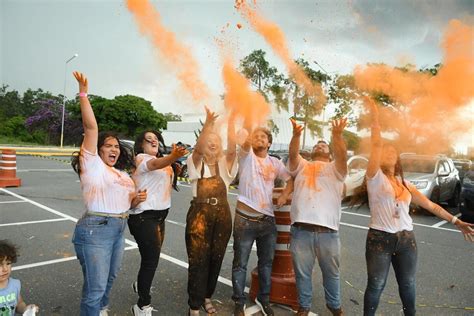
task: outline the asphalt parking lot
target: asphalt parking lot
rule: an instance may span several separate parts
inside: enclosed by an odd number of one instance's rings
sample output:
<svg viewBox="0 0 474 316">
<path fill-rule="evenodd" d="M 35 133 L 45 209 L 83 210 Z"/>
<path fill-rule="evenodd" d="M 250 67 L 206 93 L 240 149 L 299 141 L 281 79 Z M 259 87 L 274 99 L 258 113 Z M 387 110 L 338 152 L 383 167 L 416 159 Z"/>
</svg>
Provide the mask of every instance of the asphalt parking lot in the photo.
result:
<svg viewBox="0 0 474 316">
<path fill-rule="evenodd" d="M 18 175 L 22 180 L 22 187 L 0 189 L 0 239 L 9 239 L 20 247 L 20 257 L 14 268 L 13 277 L 22 280 L 22 293 L 27 303 L 34 303 L 40 306 L 42 315 L 78 315 L 82 282 L 82 274 L 71 241 L 75 223 L 84 210 L 77 176 L 61 157 L 53 159 L 27 156 L 18 156 Z M 461 234 L 450 224 L 430 216 L 414 214 L 415 230 L 419 251 L 417 279 L 417 309 L 419 315 L 474 315 L 474 282 L 472 276 L 474 261 L 474 244 L 465 242 Z M 189 185 L 182 183 L 179 192 L 173 192 L 172 206 L 167 220 L 164 247 L 153 285 L 152 301 L 157 315 L 185 315 L 187 310 L 187 258 L 184 240 L 185 218 L 191 196 Z M 344 207 L 340 232 L 342 245 L 341 271 L 343 306 L 347 315 L 361 315 L 366 278 L 366 271 L 364 254 L 369 212 L 365 207 L 358 210 Z M 131 315 L 130 308 L 137 300 L 131 288 L 139 266 L 139 255 L 134 239 L 126 230 L 127 244 L 121 271 L 114 285 L 111 296 L 111 315 Z M 232 239 L 224 260 L 220 281 L 213 299 L 220 315 L 231 315 L 233 304 L 230 298 L 232 293 L 231 283 Z M 399 315 L 401 307 L 394 275 L 392 270 L 378 310 L 380 315 Z M 325 305 L 319 269 L 314 269 L 314 294 L 312 311 L 320 315 L 329 315 Z M 277 315 L 292 315 L 291 311 L 283 307 L 275 307 Z M 232 209 L 236 201 L 236 192 L 229 192 L 229 199 Z M 253 251 L 249 265 L 252 269 L 256 264 L 256 255 Z M 249 302 L 249 314 L 255 311 Z"/>
</svg>

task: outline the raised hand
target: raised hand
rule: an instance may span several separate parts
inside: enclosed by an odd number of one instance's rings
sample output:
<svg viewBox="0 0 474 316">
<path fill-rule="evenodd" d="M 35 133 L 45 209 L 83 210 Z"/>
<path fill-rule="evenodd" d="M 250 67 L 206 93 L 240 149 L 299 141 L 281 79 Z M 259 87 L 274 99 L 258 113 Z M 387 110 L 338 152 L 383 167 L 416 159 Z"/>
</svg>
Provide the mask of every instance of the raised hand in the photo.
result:
<svg viewBox="0 0 474 316">
<path fill-rule="evenodd" d="M 176 144 L 172 144 L 172 149 L 170 155 L 177 159 L 186 155 L 189 153 L 186 148 L 181 146 L 177 146 Z"/>
<path fill-rule="evenodd" d="M 365 105 L 369 111 L 371 118 L 372 125 L 378 125 L 379 121 L 379 114 L 378 107 L 374 100 L 371 98 L 367 96 L 363 96 L 363 101 Z"/>
<path fill-rule="evenodd" d="M 214 124 L 219 115 L 218 115 L 214 112 L 213 112 L 206 106 L 205 105 L 206 115 L 206 119 L 205 124 L 211 125 Z"/>
<path fill-rule="evenodd" d="M 293 136 L 299 137 L 301 135 L 304 128 L 302 125 L 297 124 L 295 119 L 294 118 L 290 118 L 291 124 L 292 122 L 293 130 Z"/>
<path fill-rule="evenodd" d="M 332 131 L 333 135 L 342 135 L 342 134 L 344 130 L 347 125 L 347 119 L 345 118 L 342 119 L 334 120 L 331 122 L 332 126 Z"/>
<path fill-rule="evenodd" d="M 74 71 L 73 74 L 77 81 L 79 85 L 79 92 L 82 93 L 87 93 L 88 91 L 88 81 L 86 76 L 80 72 Z"/>
</svg>

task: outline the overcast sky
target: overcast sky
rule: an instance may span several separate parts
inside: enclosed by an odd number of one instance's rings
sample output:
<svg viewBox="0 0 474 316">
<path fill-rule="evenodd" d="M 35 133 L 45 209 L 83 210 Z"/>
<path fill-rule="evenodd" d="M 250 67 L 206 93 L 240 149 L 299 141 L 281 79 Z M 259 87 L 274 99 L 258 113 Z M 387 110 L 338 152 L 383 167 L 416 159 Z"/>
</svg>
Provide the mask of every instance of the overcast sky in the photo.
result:
<svg viewBox="0 0 474 316">
<path fill-rule="evenodd" d="M 63 93 L 65 61 L 78 52 L 79 56 L 68 64 L 66 97 L 73 97 L 77 89 L 71 73 L 74 69 L 86 73 L 90 81 L 90 93 L 112 98 L 117 95 L 134 94 L 150 100 L 159 112 L 189 113 L 196 109 L 183 97 L 173 71 L 160 61 L 160 57 L 146 38 L 141 35 L 123 0 L 0 0 L 0 82 L 22 92 L 28 88 L 48 90 L 56 94 Z M 465 20 L 474 16 L 474 0 L 452 1 L 447 0 L 413 1 L 387 0 L 382 1 L 288 0 L 258 0 L 261 12 L 268 19 L 278 24 L 285 34 L 294 58 L 303 57 L 310 61 L 316 60 L 329 74 L 351 72 L 356 65 L 371 62 L 383 62 L 393 65 L 401 65 L 409 62 L 420 67 L 433 65 L 441 61 L 442 54 L 439 43 L 448 20 L 455 18 Z M 221 63 L 214 39 L 221 36 L 220 30 L 229 23 L 226 35 L 234 45 L 235 60 L 239 60 L 255 49 L 266 50 L 270 63 L 284 71 L 283 65 L 262 38 L 252 30 L 235 9 L 233 0 L 161 0 L 152 2 L 162 16 L 163 24 L 176 34 L 181 41 L 190 47 L 199 64 L 202 77 L 216 95 L 222 94 Z M 237 23 L 243 24 L 241 30 L 236 27 Z"/>
</svg>

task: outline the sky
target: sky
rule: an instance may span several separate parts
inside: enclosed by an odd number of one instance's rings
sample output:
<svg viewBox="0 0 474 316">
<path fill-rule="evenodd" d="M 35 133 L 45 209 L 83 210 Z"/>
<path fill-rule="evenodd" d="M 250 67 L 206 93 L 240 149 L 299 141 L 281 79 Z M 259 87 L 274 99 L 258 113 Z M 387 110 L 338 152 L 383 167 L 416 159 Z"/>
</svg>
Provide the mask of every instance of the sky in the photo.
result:
<svg viewBox="0 0 474 316">
<path fill-rule="evenodd" d="M 65 95 L 70 99 L 76 94 L 77 87 L 71 72 L 78 69 L 89 77 L 90 93 L 112 98 L 117 95 L 130 94 L 137 95 L 151 101 L 156 110 L 163 113 L 170 112 L 178 114 L 202 112 L 202 105 L 195 104 L 183 94 L 172 68 L 164 63 L 160 55 L 140 32 L 124 1 L 111 0 L 0 0 L 0 83 L 22 92 L 29 88 L 46 90 L 61 95 L 66 82 Z M 431 0 L 427 1 L 391 0 L 376 1 L 336 0 L 258 0 L 259 9 L 266 18 L 278 24 L 285 34 L 293 57 L 317 62 L 329 74 L 352 72 L 355 66 L 372 62 L 381 62 L 396 66 L 411 63 L 423 68 L 441 62 L 442 54 L 439 44 L 449 19 L 473 20 L 474 12 L 474 1 Z M 190 48 L 198 63 L 202 80 L 207 83 L 215 97 L 214 102 L 219 103 L 224 89 L 221 76 L 222 63 L 215 40 L 224 37 L 231 45 L 236 63 L 257 48 L 267 52 L 268 60 L 281 71 L 285 71 L 283 64 L 266 43 L 246 22 L 235 9 L 233 0 L 160 0 L 152 2 L 161 15 L 164 25 L 176 34 L 177 38 Z M 66 60 L 78 53 L 78 57 L 66 64 Z M 225 27 L 225 36 L 220 32 Z"/>
</svg>

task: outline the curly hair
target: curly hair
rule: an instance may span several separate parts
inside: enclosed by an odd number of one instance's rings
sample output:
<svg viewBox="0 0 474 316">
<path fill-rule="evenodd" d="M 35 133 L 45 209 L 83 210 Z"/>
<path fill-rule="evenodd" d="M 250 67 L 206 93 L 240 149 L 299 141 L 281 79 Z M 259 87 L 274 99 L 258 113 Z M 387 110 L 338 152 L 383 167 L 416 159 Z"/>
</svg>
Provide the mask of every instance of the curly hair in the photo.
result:
<svg viewBox="0 0 474 316">
<path fill-rule="evenodd" d="M 17 260 L 18 254 L 18 248 L 7 240 L 0 240 L 0 263 L 1 263 L 6 260 L 14 264 Z"/>
<path fill-rule="evenodd" d="M 258 132 L 262 132 L 266 134 L 268 139 L 269 144 L 272 144 L 273 140 L 272 134 L 270 130 L 268 128 L 262 127 L 257 127 L 252 131 L 252 135 Z"/>
<path fill-rule="evenodd" d="M 135 168 L 134 160 L 133 158 L 133 154 L 130 149 L 127 148 L 121 143 L 119 138 L 116 133 L 112 132 L 100 132 L 98 136 L 98 141 L 97 145 L 98 151 L 104 144 L 106 139 L 111 137 L 116 139 L 119 145 L 120 154 L 114 167 L 120 170 L 129 171 Z M 71 165 L 76 173 L 80 176 L 81 175 L 80 156 L 80 152 L 73 152 L 71 160 Z"/>
</svg>

